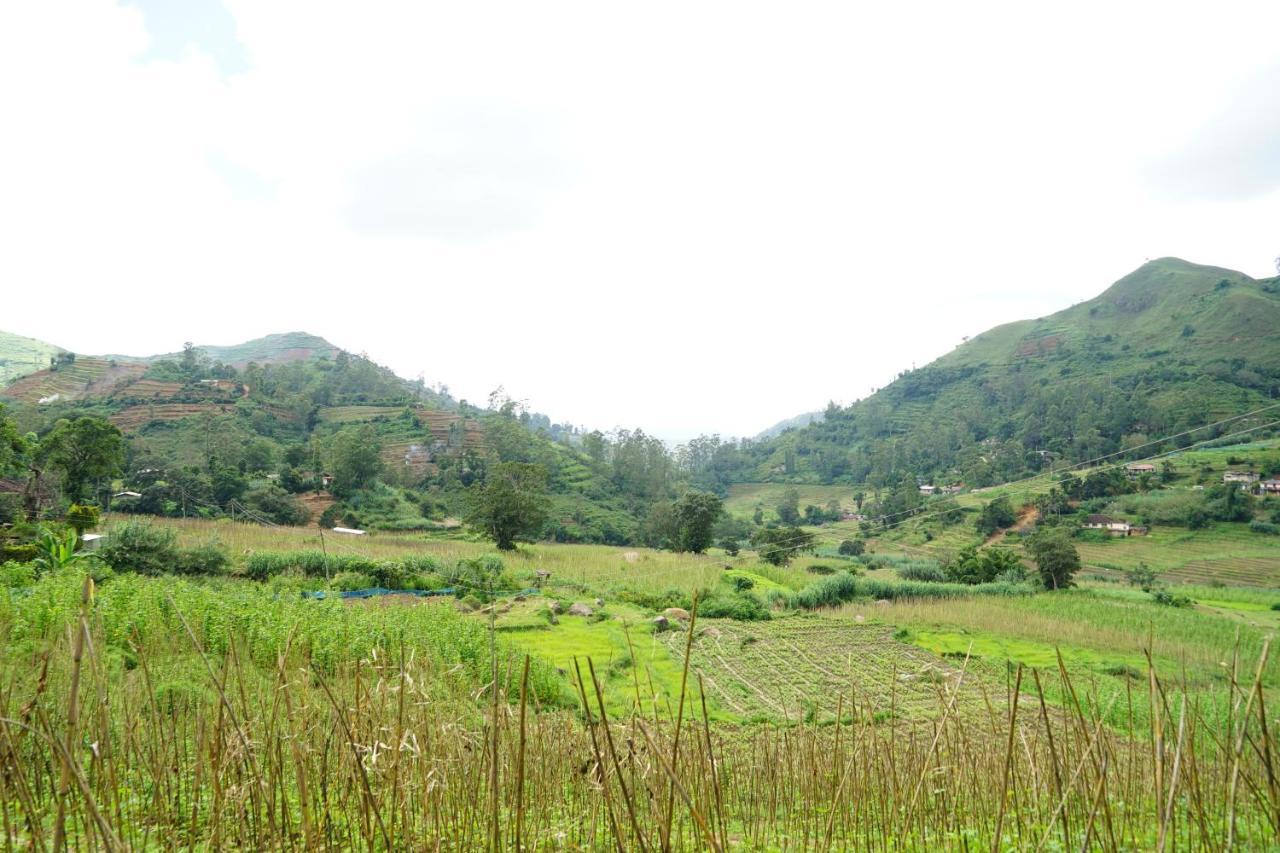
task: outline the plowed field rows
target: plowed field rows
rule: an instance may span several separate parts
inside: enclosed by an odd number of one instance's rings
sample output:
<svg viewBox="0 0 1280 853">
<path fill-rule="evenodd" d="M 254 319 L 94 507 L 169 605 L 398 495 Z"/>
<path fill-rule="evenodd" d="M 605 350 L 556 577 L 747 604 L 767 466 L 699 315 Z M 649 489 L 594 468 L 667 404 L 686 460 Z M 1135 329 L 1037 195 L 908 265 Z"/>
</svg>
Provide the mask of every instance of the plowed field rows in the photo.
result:
<svg viewBox="0 0 1280 853">
<path fill-rule="evenodd" d="M 701 621 L 691 651 L 691 671 L 702 676 L 709 695 L 728 710 L 747 718 L 761 716 L 781 720 L 833 720 L 839 706 L 843 715 L 859 715 L 869 720 L 935 718 L 960 680 L 960 667 L 893 638 L 891 628 L 820 617 L 790 617 L 755 624 L 709 619 Z M 975 672 L 971 671 L 964 677 L 958 705 L 965 709 L 983 703 Z M 662 635 L 676 658 L 683 658 L 685 633 L 673 631 Z"/>
</svg>

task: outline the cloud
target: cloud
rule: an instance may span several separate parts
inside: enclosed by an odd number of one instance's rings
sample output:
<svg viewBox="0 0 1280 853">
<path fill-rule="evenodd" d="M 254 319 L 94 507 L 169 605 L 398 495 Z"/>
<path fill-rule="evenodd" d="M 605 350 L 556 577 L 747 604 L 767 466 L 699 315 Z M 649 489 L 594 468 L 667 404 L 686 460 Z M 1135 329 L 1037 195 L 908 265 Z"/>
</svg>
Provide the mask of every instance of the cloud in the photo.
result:
<svg viewBox="0 0 1280 853">
<path fill-rule="evenodd" d="M 379 153 L 349 169 L 342 208 L 347 219 L 358 232 L 367 234 L 468 239 L 489 237 L 534 226 L 551 200 L 568 186 L 570 167 L 557 145 L 556 129 L 548 116 L 512 101 L 500 99 L 455 99 L 433 103 L 417 112 L 410 129 L 391 151 Z"/>
<path fill-rule="evenodd" d="M 1157 191 L 1169 197 L 1218 201 L 1238 201 L 1263 196 L 1280 187 L 1280 62 L 1264 69 L 1225 93 L 1221 105 L 1195 127 L 1179 147 L 1152 165 L 1148 172 L 1148 179 Z"/>
</svg>

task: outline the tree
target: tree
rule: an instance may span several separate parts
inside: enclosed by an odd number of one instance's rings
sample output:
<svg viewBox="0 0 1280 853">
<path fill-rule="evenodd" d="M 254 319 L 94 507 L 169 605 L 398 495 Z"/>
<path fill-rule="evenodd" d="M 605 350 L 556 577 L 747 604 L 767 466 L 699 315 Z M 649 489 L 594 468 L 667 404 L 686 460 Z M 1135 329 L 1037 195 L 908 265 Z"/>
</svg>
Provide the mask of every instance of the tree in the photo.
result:
<svg viewBox="0 0 1280 853">
<path fill-rule="evenodd" d="M 723 511 L 722 501 L 716 495 L 706 492 L 691 490 L 682 495 L 675 503 L 674 511 L 677 532 L 676 539 L 676 550 L 702 554 L 712 542 L 714 525 Z"/>
<path fill-rule="evenodd" d="M 813 551 L 815 535 L 796 526 L 764 528 L 757 531 L 753 537 L 752 542 L 761 558 L 772 565 L 783 566 L 788 565 L 796 553 Z"/>
<path fill-rule="evenodd" d="M 514 550 L 516 539 L 532 538 L 541 531 L 548 515 L 550 501 L 545 493 L 547 478 L 546 469 L 533 464 L 516 462 L 503 462 L 490 467 L 482 485 L 473 488 L 470 493 L 467 523 L 494 539 L 499 550 Z"/>
<path fill-rule="evenodd" d="M 1073 577 L 1080 568 L 1080 559 L 1075 547 L 1068 538 L 1066 532 L 1060 529 L 1047 529 L 1031 537 L 1028 542 L 1028 549 L 1037 565 L 1044 587 L 1049 590 L 1063 589 L 1074 585 Z"/>
<path fill-rule="evenodd" d="M 330 442 L 328 457 L 330 473 L 334 476 L 332 490 L 337 494 L 345 496 L 373 484 L 382 472 L 382 465 L 380 457 L 381 445 L 373 426 L 367 424 L 357 427 L 348 427 L 339 431 Z"/>
<path fill-rule="evenodd" d="M 846 539 L 841 541 L 838 547 L 838 554 L 846 556 L 861 556 L 865 551 L 865 544 L 861 539 L 850 540 Z"/>
<path fill-rule="evenodd" d="M 797 489 L 790 487 L 784 491 L 775 508 L 779 519 L 786 525 L 794 525 L 800 520 L 799 501 L 799 494 Z"/>
<path fill-rule="evenodd" d="M 78 536 L 97 526 L 100 520 L 100 511 L 98 507 L 91 505 L 72 504 L 68 510 L 66 518 L 67 522 L 74 530 Z"/>
<path fill-rule="evenodd" d="M 1158 581 L 1156 571 L 1148 566 L 1145 562 L 1139 562 L 1138 567 L 1124 571 L 1127 582 L 1132 586 L 1138 587 L 1145 592 L 1151 592 L 1157 585 Z"/>
<path fill-rule="evenodd" d="M 39 463 L 50 466 L 59 472 L 64 493 L 73 503 L 82 503 L 93 484 L 121 473 L 124 451 L 123 435 L 116 426 L 100 418 L 86 416 L 73 420 L 60 420 L 48 434 L 39 442 L 37 454 Z"/>
<path fill-rule="evenodd" d="M 21 461 L 25 455 L 27 450 L 26 442 L 18 431 L 14 423 L 5 415 L 4 406 L 0 404 L 0 475 L 19 469 Z"/>
<path fill-rule="evenodd" d="M 1016 520 L 1016 515 L 1008 496 L 1001 496 L 990 502 L 984 506 L 976 523 L 977 530 L 985 536 L 991 536 L 999 530 L 1012 526 Z"/>
</svg>

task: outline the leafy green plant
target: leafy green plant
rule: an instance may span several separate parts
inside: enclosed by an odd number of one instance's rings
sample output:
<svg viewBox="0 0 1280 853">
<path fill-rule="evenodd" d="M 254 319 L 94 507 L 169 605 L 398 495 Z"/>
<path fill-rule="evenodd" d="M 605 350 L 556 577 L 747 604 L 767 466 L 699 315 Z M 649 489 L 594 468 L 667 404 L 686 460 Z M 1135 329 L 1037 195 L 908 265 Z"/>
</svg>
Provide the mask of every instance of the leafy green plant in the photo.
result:
<svg viewBox="0 0 1280 853">
<path fill-rule="evenodd" d="M 75 529 L 70 527 L 62 531 L 57 531 L 47 528 L 42 528 L 36 542 L 37 552 L 33 562 L 39 572 L 55 571 L 64 567 L 77 564 L 96 561 L 96 555 L 86 552 L 76 550 L 80 538 Z"/>
</svg>

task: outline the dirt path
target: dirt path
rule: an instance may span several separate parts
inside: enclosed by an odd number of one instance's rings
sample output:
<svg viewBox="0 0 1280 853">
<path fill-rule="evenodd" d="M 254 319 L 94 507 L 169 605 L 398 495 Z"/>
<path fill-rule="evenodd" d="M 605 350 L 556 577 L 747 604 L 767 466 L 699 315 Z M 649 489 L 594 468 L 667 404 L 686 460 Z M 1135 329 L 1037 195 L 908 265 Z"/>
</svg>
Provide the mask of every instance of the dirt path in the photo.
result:
<svg viewBox="0 0 1280 853">
<path fill-rule="evenodd" d="M 1026 531 L 1035 525 L 1039 520 L 1041 516 L 1039 509 L 1033 504 L 1026 504 L 1020 510 L 1017 519 L 1012 527 L 995 533 L 984 542 L 982 548 L 997 545 L 1003 542 L 1009 532 L 1021 533 Z"/>
</svg>

